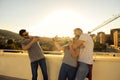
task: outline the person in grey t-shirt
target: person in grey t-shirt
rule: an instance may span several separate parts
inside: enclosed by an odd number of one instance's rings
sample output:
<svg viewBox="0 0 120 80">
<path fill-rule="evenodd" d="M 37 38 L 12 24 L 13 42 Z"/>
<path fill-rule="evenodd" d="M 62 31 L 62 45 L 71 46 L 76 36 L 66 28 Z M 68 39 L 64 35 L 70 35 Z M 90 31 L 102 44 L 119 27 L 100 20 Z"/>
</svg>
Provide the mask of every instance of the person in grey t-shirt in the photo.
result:
<svg viewBox="0 0 120 80">
<path fill-rule="evenodd" d="M 25 29 L 21 29 L 19 32 L 19 35 L 23 37 L 24 39 L 24 41 L 22 43 L 22 49 L 24 50 L 28 50 L 28 53 L 31 63 L 32 79 L 33 80 L 37 80 L 38 73 L 37 75 L 38 64 L 39 65 L 40 65 L 42 71 L 43 77 L 44 80 L 48 80 L 48 76 L 46 63 L 44 53 L 43 55 L 43 51 L 39 43 L 39 38 L 37 37 L 33 37 L 29 36 L 28 31 L 27 33 Z"/>
<path fill-rule="evenodd" d="M 66 80 L 66 79 L 70 80 L 74 80 L 76 74 L 77 66 L 77 58 L 80 51 L 79 52 L 80 48 L 77 48 L 75 52 L 72 52 L 70 48 L 71 48 L 71 44 L 70 46 L 71 43 L 65 44 L 67 45 L 61 46 L 59 45 L 56 40 L 57 40 L 57 37 L 53 38 L 54 43 L 58 50 L 64 50 L 64 55 L 60 70 L 58 80 Z"/>
</svg>

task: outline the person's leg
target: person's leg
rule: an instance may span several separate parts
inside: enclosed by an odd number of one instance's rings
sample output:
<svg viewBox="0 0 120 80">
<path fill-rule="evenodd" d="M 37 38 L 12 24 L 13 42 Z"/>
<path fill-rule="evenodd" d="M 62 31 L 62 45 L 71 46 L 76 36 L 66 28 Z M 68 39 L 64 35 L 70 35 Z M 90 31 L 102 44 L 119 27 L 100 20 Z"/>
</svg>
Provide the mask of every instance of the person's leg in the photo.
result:
<svg viewBox="0 0 120 80">
<path fill-rule="evenodd" d="M 48 76 L 46 63 L 45 59 L 41 59 L 40 61 L 39 59 L 39 65 L 40 65 L 43 76 L 43 78 L 44 80 L 48 80 Z"/>
<path fill-rule="evenodd" d="M 59 80 L 66 80 L 67 76 L 66 64 L 62 63 L 59 74 L 58 79 Z"/>
<path fill-rule="evenodd" d="M 92 80 L 92 65 L 89 65 L 88 63 L 89 71 L 87 75 L 87 78 L 90 80 Z"/>
<path fill-rule="evenodd" d="M 88 69 L 89 71 L 88 66 L 86 63 L 80 62 L 79 65 L 76 76 L 75 80 L 84 80 L 86 77 L 88 73 Z"/>
<path fill-rule="evenodd" d="M 68 80 L 75 80 L 75 78 L 77 67 L 67 66 L 69 67 L 68 76 Z"/>
<path fill-rule="evenodd" d="M 37 80 L 37 74 L 38 64 L 36 60 L 35 62 L 31 62 L 31 66 L 32 76 L 32 80 Z"/>
</svg>

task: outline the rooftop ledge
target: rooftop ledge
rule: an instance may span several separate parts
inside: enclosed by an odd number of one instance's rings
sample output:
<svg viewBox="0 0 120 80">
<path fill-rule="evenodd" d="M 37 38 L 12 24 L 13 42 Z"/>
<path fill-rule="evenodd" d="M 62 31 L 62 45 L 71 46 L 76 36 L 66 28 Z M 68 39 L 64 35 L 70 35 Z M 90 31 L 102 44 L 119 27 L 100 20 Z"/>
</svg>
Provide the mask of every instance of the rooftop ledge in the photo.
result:
<svg viewBox="0 0 120 80">
<path fill-rule="evenodd" d="M 0 75 L 2 75 L 14 77 L 24 79 L 31 80 L 31 74 L 30 63 L 27 52 L 26 51 L 18 52 L 14 53 L 16 52 L 5 52 L 0 50 Z M 119 70 L 120 66 L 120 54 L 116 53 L 108 53 L 94 52 L 93 59 L 94 57 L 93 70 L 93 80 L 120 80 L 120 76 L 119 78 L 120 72 Z M 63 53 L 64 52 L 52 51 L 45 51 L 45 55 L 47 64 L 49 79 L 50 80 L 57 80 L 58 78 L 59 71 L 61 63 L 62 63 Z M 38 74 L 38 80 L 43 80 L 42 77 L 41 70 L 39 66 L 38 72 L 39 76 Z M 87 80 L 87 79 L 88 78 L 84 79 Z"/>
</svg>

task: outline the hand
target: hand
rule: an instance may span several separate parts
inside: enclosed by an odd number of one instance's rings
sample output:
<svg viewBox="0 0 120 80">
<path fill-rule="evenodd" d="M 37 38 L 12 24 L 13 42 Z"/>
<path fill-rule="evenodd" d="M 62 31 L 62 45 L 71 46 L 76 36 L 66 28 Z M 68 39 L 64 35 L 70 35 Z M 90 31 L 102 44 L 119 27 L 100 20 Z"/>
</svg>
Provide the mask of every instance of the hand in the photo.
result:
<svg viewBox="0 0 120 80">
<path fill-rule="evenodd" d="M 57 41 L 58 39 L 58 37 L 56 35 L 55 37 L 51 39 L 54 41 Z"/>
<path fill-rule="evenodd" d="M 36 37 L 33 37 L 32 43 L 33 42 L 34 43 L 38 41 L 40 39 Z"/>
<path fill-rule="evenodd" d="M 73 43 L 70 41 L 68 41 L 69 48 L 70 47 L 72 47 Z"/>
<path fill-rule="evenodd" d="M 83 44 L 79 47 L 81 48 L 85 48 L 85 46 Z"/>
</svg>

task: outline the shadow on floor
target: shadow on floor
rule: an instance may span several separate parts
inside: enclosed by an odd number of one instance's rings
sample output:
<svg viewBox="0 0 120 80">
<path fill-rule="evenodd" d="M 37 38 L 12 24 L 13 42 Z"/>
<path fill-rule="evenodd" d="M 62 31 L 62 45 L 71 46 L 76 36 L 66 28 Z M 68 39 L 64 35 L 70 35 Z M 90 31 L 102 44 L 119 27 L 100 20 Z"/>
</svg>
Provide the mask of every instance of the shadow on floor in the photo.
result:
<svg viewBox="0 0 120 80">
<path fill-rule="evenodd" d="M 27 79 L 23 79 L 14 77 L 2 75 L 0 75 L 0 80 L 29 80 Z"/>
</svg>

